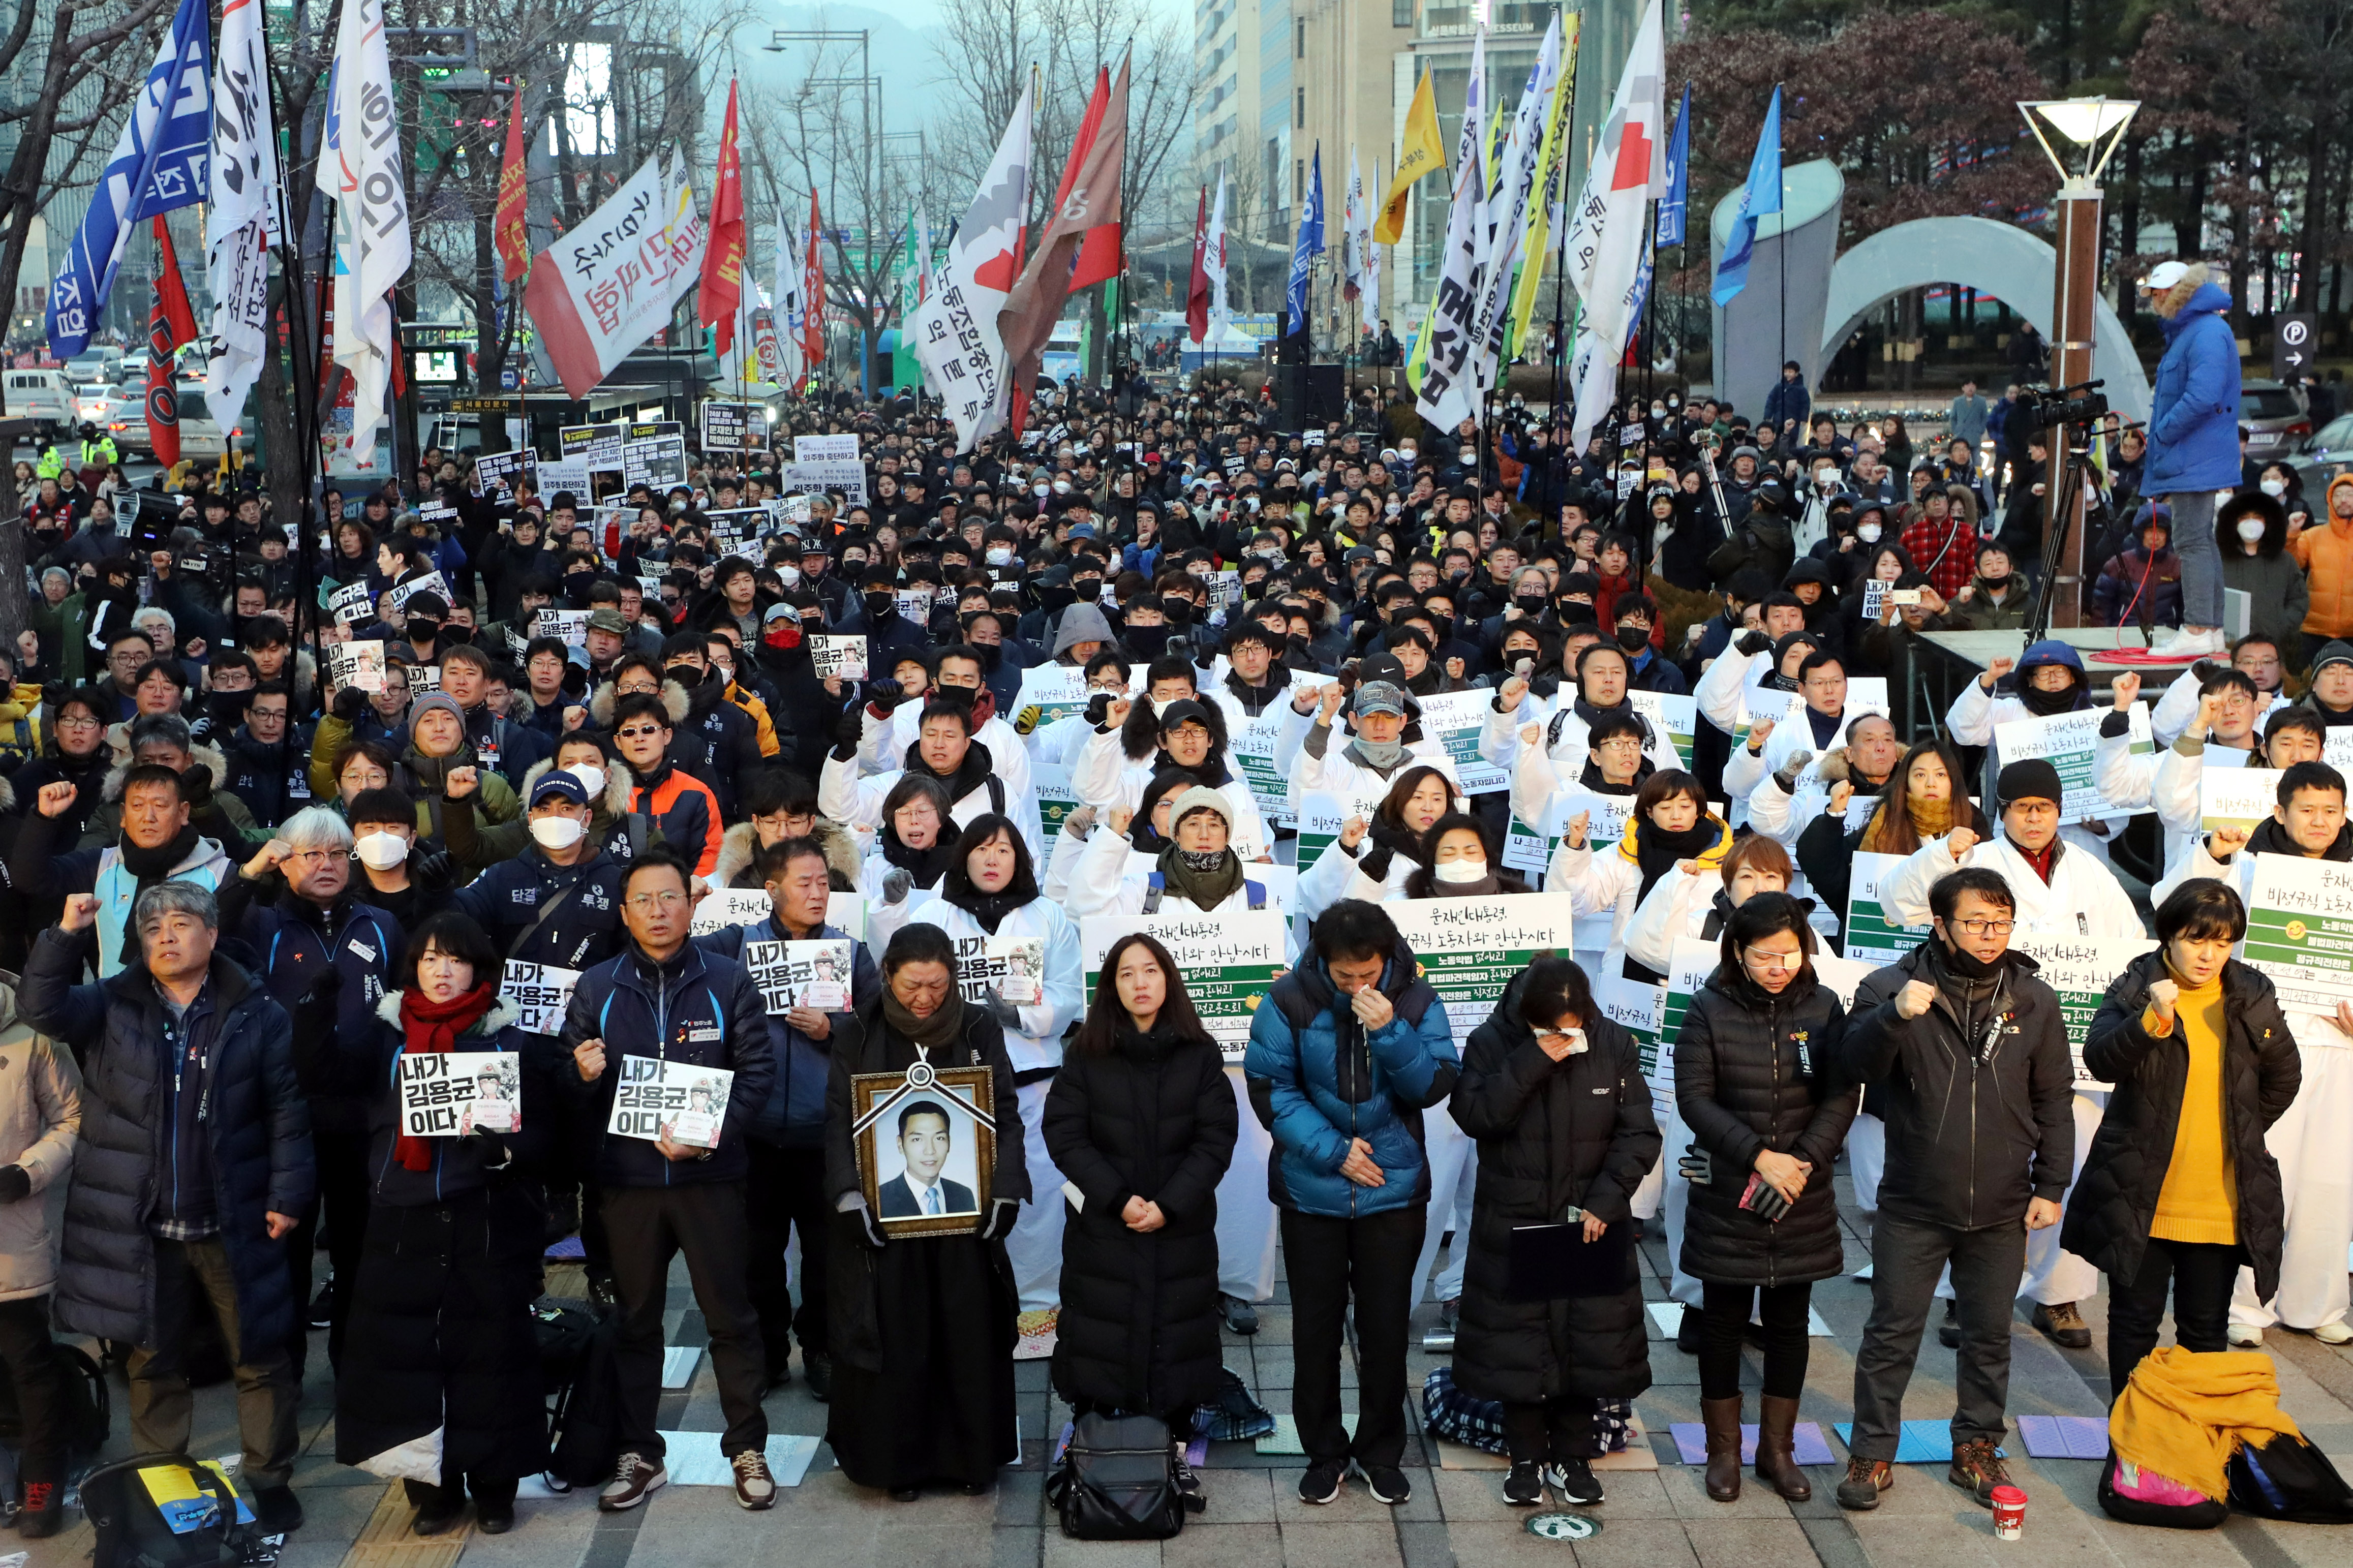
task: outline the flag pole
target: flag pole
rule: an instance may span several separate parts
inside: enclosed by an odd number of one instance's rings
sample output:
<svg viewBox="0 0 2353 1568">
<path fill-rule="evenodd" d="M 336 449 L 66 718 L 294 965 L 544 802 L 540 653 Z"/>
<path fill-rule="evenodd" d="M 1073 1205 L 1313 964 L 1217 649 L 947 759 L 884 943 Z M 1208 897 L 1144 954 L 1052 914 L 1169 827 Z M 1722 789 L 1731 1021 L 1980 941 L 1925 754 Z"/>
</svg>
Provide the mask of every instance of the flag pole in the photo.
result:
<svg viewBox="0 0 2353 1568">
<path fill-rule="evenodd" d="M 326 670 L 321 645 L 321 613 L 312 585 L 316 563 L 311 540 L 314 521 L 326 530 L 332 526 L 318 516 L 322 500 L 319 390 L 315 381 L 316 350 L 323 345 L 325 295 L 322 292 L 318 331 L 306 345 L 302 331 L 307 300 L 300 237 L 288 208 L 282 168 L 278 191 L 282 301 L 287 322 L 291 422 L 294 426 L 302 498 L 296 520 L 296 626 L 289 629 L 300 646 L 308 619 L 314 668 L 322 678 Z M 269 9 L 265 5 L 256 19 L 262 37 L 273 130 L 282 123 L 283 95 L 275 57 L 268 47 Z M 330 197 L 323 202 L 325 234 L 332 246 L 336 203 Z M 299 152 L 299 127 L 290 140 Z M 306 47 L 307 39 L 296 38 L 297 47 Z"/>
</svg>

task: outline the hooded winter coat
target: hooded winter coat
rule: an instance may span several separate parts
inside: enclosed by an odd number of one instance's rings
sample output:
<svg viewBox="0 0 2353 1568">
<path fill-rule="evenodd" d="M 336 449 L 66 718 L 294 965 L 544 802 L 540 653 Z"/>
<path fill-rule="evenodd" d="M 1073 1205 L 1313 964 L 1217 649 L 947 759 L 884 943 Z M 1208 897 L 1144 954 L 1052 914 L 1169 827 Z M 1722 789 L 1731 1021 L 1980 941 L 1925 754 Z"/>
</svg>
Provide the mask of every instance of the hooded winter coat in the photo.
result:
<svg viewBox="0 0 2353 1568">
<path fill-rule="evenodd" d="M 1084 1199 L 1069 1215 L 1064 1228 L 1059 1338 L 1051 1369 L 1055 1391 L 1069 1403 L 1158 1413 L 1187 1408 L 1215 1397 L 1222 1367 L 1217 1305 L 1219 1273 L 1216 1190 L 1231 1160 L 1238 1133 L 1238 1110 L 1219 1051 L 1205 1037 L 1187 1040 L 1163 1025 L 1142 1036 L 1123 1026 L 1107 1054 L 1067 1052 L 1042 1109 L 1042 1133 L 1056 1167 Z M 1121 1215 L 1133 1196 L 1158 1205 L 1167 1223 L 1149 1234 L 1131 1230 Z"/>
<path fill-rule="evenodd" d="M 2335 515 L 2334 500 L 2340 487 L 2353 489 L 2353 475 L 2340 474 L 2329 481 L 2327 503 L 2316 525 L 2304 529 L 2288 541 L 2287 548 L 2305 574 L 2309 601 L 2300 629 L 2307 636 L 2335 638 L 2353 634 L 2353 521 L 2340 520 Z"/>
<path fill-rule="evenodd" d="M 1807 970 L 1777 996 L 1721 964 L 1693 999 L 1674 1044 L 1677 1107 L 1696 1148 L 1710 1155 L 1710 1180 L 1692 1184 L 1680 1261 L 1684 1271 L 1705 1282 L 1774 1287 L 1826 1279 L 1841 1272 L 1843 1255 L 1832 1184 L 1833 1162 L 1859 1106 L 1859 1093 L 1835 1068 L 1845 1015 L 1836 996 Z M 1769 1150 L 1810 1163 L 1812 1170 L 1799 1200 L 1777 1224 L 1738 1206 L 1758 1153 Z"/>
<path fill-rule="evenodd" d="M 1523 1404 L 1556 1397 L 1632 1398 L 1651 1384 L 1639 1279 L 1618 1294 L 1524 1303 L 1507 1293 L 1511 1235 L 1514 1226 L 1557 1223 L 1571 1205 L 1618 1226 L 1630 1223 L 1630 1201 L 1662 1147 L 1633 1037 L 1606 1016 L 1585 1020 L 1588 1050 L 1555 1064 L 1518 1014 L 1526 972 L 1513 979 L 1489 1017 L 1471 1036 L 1449 1108 L 1457 1125 L 1478 1142 L 1479 1170 L 1454 1358 L 1457 1384 L 1472 1396 Z"/>
<path fill-rule="evenodd" d="M 2152 1037 L 2140 1026 L 2151 981 L 2168 976 L 2161 949 L 2138 957 L 2111 984 L 2089 1028 L 2084 1063 L 2094 1077 L 2116 1086 L 2064 1217 L 2062 1244 L 2115 1279 L 2131 1279 L 2138 1273 L 2174 1148 L 2188 1075 L 2188 1047 L 2179 1026 L 2168 1037 Z M 2265 1144 L 2265 1133 L 2294 1101 L 2301 1082 L 2301 1060 L 2270 977 L 2233 959 L 2225 963 L 2221 976 L 2227 1027 L 2222 1072 L 2224 1131 L 2232 1164 L 2236 1233 L 2243 1261 L 2253 1268 L 2257 1300 L 2267 1300 L 2277 1291 L 2285 1222 L 2279 1167 Z"/>
<path fill-rule="evenodd" d="M 2230 296 L 2211 280 L 2200 282 L 2183 307 L 2162 325 L 2168 343 L 2155 377 L 2141 494 L 2153 498 L 2177 493 L 2236 489 L 2242 478 L 2237 432 L 2242 385 L 2239 353 L 2229 318 Z"/>
<path fill-rule="evenodd" d="M 0 1208 L 0 1302 L 37 1297 L 53 1289 L 58 1264 L 57 1221 L 79 1142 L 81 1119 L 81 1074 L 74 1056 L 18 1016 L 16 988 L 0 982 L 0 1165 L 19 1165 L 31 1180 L 27 1197 Z"/>
</svg>

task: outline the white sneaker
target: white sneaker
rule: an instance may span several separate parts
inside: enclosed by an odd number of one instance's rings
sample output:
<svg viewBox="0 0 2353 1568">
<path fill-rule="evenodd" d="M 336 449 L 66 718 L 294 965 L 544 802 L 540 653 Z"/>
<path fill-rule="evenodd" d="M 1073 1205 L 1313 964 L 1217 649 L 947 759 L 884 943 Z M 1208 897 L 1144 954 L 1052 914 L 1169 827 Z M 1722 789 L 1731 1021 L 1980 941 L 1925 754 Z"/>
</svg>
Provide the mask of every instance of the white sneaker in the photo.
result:
<svg viewBox="0 0 2353 1568">
<path fill-rule="evenodd" d="M 2342 1345 L 2353 1342 L 2353 1327 L 2349 1327 L 2341 1320 L 2321 1325 L 2311 1331 L 2312 1337 L 2322 1343 L 2332 1345 Z"/>
<path fill-rule="evenodd" d="M 2149 651 L 2154 658 L 2189 659 L 2205 655 L 2219 654 L 2224 651 L 2226 645 L 2220 628 L 2193 633 L 2182 628 L 2174 628 L 2152 646 Z"/>
<path fill-rule="evenodd" d="M 2263 1331 L 2259 1327 L 2234 1321 L 2229 1323 L 2226 1329 L 2226 1339 L 2228 1343 L 2234 1346 L 2248 1348 L 2259 1347 L 2263 1343 Z"/>
</svg>

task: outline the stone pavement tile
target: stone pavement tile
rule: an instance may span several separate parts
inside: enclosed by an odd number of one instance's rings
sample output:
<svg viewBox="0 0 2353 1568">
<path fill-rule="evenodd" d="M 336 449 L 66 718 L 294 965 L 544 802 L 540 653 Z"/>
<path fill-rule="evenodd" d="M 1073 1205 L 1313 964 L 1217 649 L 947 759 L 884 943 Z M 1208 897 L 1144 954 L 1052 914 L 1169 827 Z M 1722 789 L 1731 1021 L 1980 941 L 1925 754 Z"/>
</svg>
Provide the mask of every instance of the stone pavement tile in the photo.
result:
<svg viewBox="0 0 2353 1568">
<path fill-rule="evenodd" d="M 1285 1521 L 1281 1526 L 1282 1568 L 1380 1568 L 1386 1564 L 1402 1565 L 1402 1556 L 1394 1524 L 1387 1519 L 1373 1523 Z"/>
<path fill-rule="evenodd" d="M 1851 1516 L 1857 1539 L 1874 1568 L 1902 1568 L 1905 1565 L 1933 1563 L 1938 1568 L 2009 1568 L 2018 1555 L 1993 1537 L 1989 1514 L 1961 1499 L 1957 1490 L 1952 1493 L 1958 1509 L 1947 1505 L 1943 1512 L 1889 1515 L 1885 1504 L 1876 1512 Z M 2028 1530 L 2031 1532 L 2035 1521 L 2030 1506 Z M 2143 1531 L 2147 1534 L 2171 1534 L 2182 1532 Z"/>
<path fill-rule="evenodd" d="M 1456 1568 L 1456 1557 L 1450 1543 L 1449 1528 L 1445 1523 L 1400 1522 L 1398 1531 L 1398 1542 L 1405 1568 Z"/>
<path fill-rule="evenodd" d="M 1043 1492 L 1047 1473 L 1042 1468 L 1001 1471 L 994 1494 L 994 1521 L 997 1527 L 1037 1526 L 1047 1521 Z"/>
<path fill-rule="evenodd" d="M 1450 1524 L 1447 1535 L 1454 1563 L 1468 1568 L 1569 1568 L 1577 1561 L 1568 1544 L 1541 1540 L 1528 1533 L 1519 1520 L 1525 1517 L 1524 1512 L 1509 1521 Z M 1604 1536 L 1613 1532 L 1613 1527 L 1605 1523 Z M 1797 1568 L 1793 1565 L 1774 1565 L 1778 1568 Z"/>
<path fill-rule="evenodd" d="M 1041 1568 L 1159 1568 L 1163 1543 L 1155 1542 L 1078 1542 L 1063 1536 L 1058 1528 L 1050 1528 L 1042 1532 Z M 953 1553 L 937 1560 L 943 1564 L 955 1560 Z"/>
<path fill-rule="evenodd" d="M 1166 1568 L 1236 1568 L 1243 1563 L 1276 1568 L 1282 1563 L 1282 1534 L 1271 1520 L 1213 1523 L 1205 1521 L 1215 1514 L 1187 1523 L 1177 1536 L 1160 1543 L 1160 1562 Z"/>
<path fill-rule="evenodd" d="M 1670 1495 L 1663 1479 L 1669 1467 L 1663 1463 L 1660 1471 L 1597 1472 L 1606 1492 L 1606 1500 L 1590 1510 L 1606 1521 L 1678 1518 L 1683 1512 Z M 1489 1472 L 1496 1495 L 1500 1497 L 1501 1475 Z M 1548 1496 L 1547 1506 L 1556 1506 L 1557 1497 Z"/>
<path fill-rule="evenodd" d="M 1759 1564 L 1801 1564 L 1813 1552 L 1799 1521 L 1787 1517 L 1779 1520 L 1763 1519 L 1688 1520 L 1685 1524 L 1687 1537 L 1702 1568 L 1759 1568 Z"/>
<path fill-rule="evenodd" d="M 1788 1519 L 1791 1506 L 1755 1476 L 1752 1468 L 1745 1472 L 1740 1498 L 1729 1503 L 1715 1501 L 1705 1491 L 1703 1466 L 1669 1465 L 1663 1461 L 1657 1476 L 1675 1513 L 1683 1520 Z M 1818 1492 L 1826 1485 L 1834 1484 L 1832 1470 L 1818 1466 L 1808 1472 Z"/>
<path fill-rule="evenodd" d="M 1275 1487 L 1287 1485 L 1296 1504 L 1296 1476 L 1259 1468 L 1220 1470 L 1214 1478 L 1203 1475 L 1208 1507 L 1198 1521 L 1235 1526 L 1270 1524 L 1276 1522 Z M 1187 1534 L 1196 1527 L 1188 1524 Z"/>
<path fill-rule="evenodd" d="M 1465 1522 L 1514 1520 L 1524 1516 L 1525 1510 L 1514 1509 L 1502 1499 L 1501 1484 L 1504 1472 L 1489 1470 L 1474 1471 L 1435 1469 L 1428 1473 L 1429 1489 L 1451 1530 Z M 1421 1487 L 1420 1478 L 1416 1477 L 1418 1493 Z"/>
<path fill-rule="evenodd" d="M 992 1533 L 991 1568 L 1039 1568 L 1044 1531 L 1038 1528 L 999 1528 Z"/>
<path fill-rule="evenodd" d="M 1698 1568 L 1698 1562 L 1683 1523 L 1665 1521 L 1635 1521 L 1606 1524 L 1601 1533 L 1575 1544 L 1574 1550 L 1579 1568 Z"/>
</svg>

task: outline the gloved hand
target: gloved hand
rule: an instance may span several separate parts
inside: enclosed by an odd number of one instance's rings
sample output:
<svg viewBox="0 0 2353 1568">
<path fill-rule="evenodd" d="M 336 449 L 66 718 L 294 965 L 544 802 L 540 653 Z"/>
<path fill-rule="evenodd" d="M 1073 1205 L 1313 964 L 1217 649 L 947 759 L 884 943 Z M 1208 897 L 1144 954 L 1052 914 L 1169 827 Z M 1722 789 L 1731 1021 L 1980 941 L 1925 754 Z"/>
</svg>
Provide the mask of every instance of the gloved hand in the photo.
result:
<svg viewBox="0 0 2353 1568">
<path fill-rule="evenodd" d="M 1746 656 L 1769 652 L 1774 646 L 1773 639 L 1761 631 L 1751 630 L 1743 634 L 1736 642 L 1736 650 Z"/>
<path fill-rule="evenodd" d="M 1390 870 L 1396 851 L 1388 844 L 1378 844 L 1374 847 L 1362 853 L 1358 858 L 1358 868 L 1361 874 L 1369 880 L 1376 883 L 1384 882 Z"/>
<path fill-rule="evenodd" d="M 1018 1031 L 1020 1025 L 1019 1014 L 1017 1007 L 1004 1000 L 993 988 L 985 993 L 984 1009 L 1006 1029 Z"/>
<path fill-rule="evenodd" d="M 13 1205 L 29 1196 L 32 1191 L 31 1177 L 20 1165 L 13 1163 L 0 1169 L 0 1205 Z"/>
<path fill-rule="evenodd" d="M 892 709 L 904 700 L 904 691 L 901 682 L 893 679 L 884 678 L 867 682 L 863 692 L 864 701 L 886 710 Z"/>
<path fill-rule="evenodd" d="M 980 1233 L 983 1241 L 1002 1241 L 1014 1227 L 1018 1215 L 1019 1203 L 1011 1198 L 997 1198 L 993 1201 Z"/>
<path fill-rule="evenodd" d="M 334 716 L 348 725 L 357 723 L 368 707 L 369 694 L 354 687 L 344 687 L 336 691 L 332 710 Z"/>
<path fill-rule="evenodd" d="M 863 708 L 853 704 L 843 711 L 832 729 L 836 743 L 831 753 L 836 760 L 846 762 L 854 760 L 863 737 Z"/>
<path fill-rule="evenodd" d="M 1020 709 L 1015 718 L 1013 726 L 1017 733 L 1025 737 L 1033 732 L 1043 715 L 1039 704 L 1030 704 Z"/>
<path fill-rule="evenodd" d="M 903 902 L 912 888 L 912 874 L 906 868 L 894 867 L 885 876 L 882 886 L 884 903 L 893 905 Z"/>
<path fill-rule="evenodd" d="M 1794 793 L 1795 782 L 1812 761 L 1813 754 L 1810 751 L 1800 750 L 1791 754 L 1775 775 L 1776 782 L 1784 793 Z"/>
<path fill-rule="evenodd" d="M 1678 1173 L 1694 1184 L 1706 1184 L 1712 1181 L 1712 1163 L 1708 1151 L 1694 1146 L 1687 1149 L 1678 1161 Z"/>
</svg>

